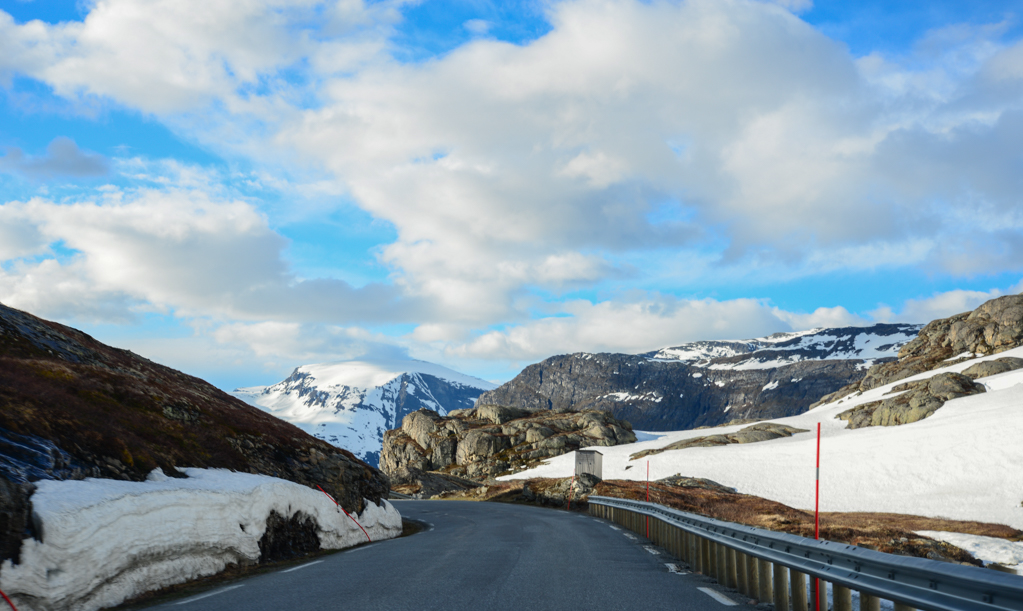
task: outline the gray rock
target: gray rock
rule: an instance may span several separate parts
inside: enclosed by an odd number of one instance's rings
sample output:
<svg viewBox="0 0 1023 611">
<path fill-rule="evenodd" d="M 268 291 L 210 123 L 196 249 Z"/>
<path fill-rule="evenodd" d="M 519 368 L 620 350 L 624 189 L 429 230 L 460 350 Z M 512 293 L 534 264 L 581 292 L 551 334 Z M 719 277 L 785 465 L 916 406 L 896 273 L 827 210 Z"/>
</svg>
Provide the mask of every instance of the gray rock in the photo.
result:
<svg viewBox="0 0 1023 611">
<path fill-rule="evenodd" d="M 891 391 L 901 393 L 886 399 L 861 405 L 841 413 L 836 417 L 848 421 L 848 428 L 853 429 L 871 426 L 893 426 L 915 422 L 930 416 L 947 401 L 955 398 L 985 392 L 983 385 L 975 383 L 967 376 L 957 373 L 943 373 L 924 380 L 915 381 L 896 386 Z"/>
<path fill-rule="evenodd" d="M 488 420 L 495 424 L 502 424 L 509 421 L 529 415 L 529 410 L 512 407 L 507 407 L 495 404 L 485 404 L 480 401 L 475 409 L 476 417 L 482 420 Z"/>
<path fill-rule="evenodd" d="M 962 372 L 964 376 L 975 379 L 987 377 L 1023 368 L 1023 359 L 1012 357 L 1003 357 L 998 359 L 976 363 Z"/>
</svg>

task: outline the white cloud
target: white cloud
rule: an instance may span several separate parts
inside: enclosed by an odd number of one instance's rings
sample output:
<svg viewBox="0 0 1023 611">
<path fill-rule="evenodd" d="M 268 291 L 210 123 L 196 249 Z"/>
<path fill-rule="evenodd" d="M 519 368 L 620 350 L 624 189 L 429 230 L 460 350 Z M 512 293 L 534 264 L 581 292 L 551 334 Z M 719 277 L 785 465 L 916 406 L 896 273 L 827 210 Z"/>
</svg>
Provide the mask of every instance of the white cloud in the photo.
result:
<svg viewBox="0 0 1023 611">
<path fill-rule="evenodd" d="M 869 313 L 873 318 L 881 322 L 890 322 L 895 321 L 925 324 L 937 319 L 949 317 L 961 313 L 973 310 L 985 302 L 1004 295 L 1019 293 L 1023 286 L 1022 281 L 1019 285 L 1007 291 L 996 289 L 986 291 L 954 290 L 935 294 L 927 298 L 906 300 L 897 313 L 893 308 L 883 305 Z"/>
<path fill-rule="evenodd" d="M 739 299 L 729 301 L 703 300 L 685 300 L 664 296 L 655 298 L 621 303 L 607 301 L 596 303 L 577 301 L 565 304 L 563 316 L 554 316 L 531 321 L 502 331 L 491 331 L 464 343 L 451 343 L 443 353 L 450 358 L 537 360 L 556 354 L 580 352 L 617 352 L 636 353 L 703 339 L 744 339 L 792 329 L 790 323 L 779 316 L 779 312 L 761 300 Z"/>
<path fill-rule="evenodd" d="M 35 178 L 45 178 L 57 176 L 92 177 L 106 175 L 109 169 L 107 161 L 102 155 L 81 151 L 72 139 L 65 137 L 57 137 L 48 144 L 46 155 L 36 157 L 26 156 L 21 149 L 14 147 L 8 148 L 6 154 L 0 158 L 0 171 L 20 173 Z"/>
<path fill-rule="evenodd" d="M 109 308 L 94 307 L 82 317 L 121 320 L 134 316 L 128 304 L 141 304 L 187 317 L 210 316 L 235 320 L 281 319 L 295 321 L 363 321 L 382 322 L 414 320 L 432 315 L 430 305 L 404 298 L 394 287 L 373 283 L 357 289 L 340 280 L 295 278 L 281 256 L 287 242 L 268 227 L 266 219 L 245 201 L 215 199 L 201 189 L 144 189 L 127 192 L 109 188 L 99 200 L 60 204 L 38 198 L 22 203 L 16 202 L 0 205 L 0 219 L 11 218 L 27 229 L 25 242 L 5 254 L 24 256 L 58 242 L 75 254 L 66 263 L 49 257 L 39 262 L 20 261 L 0 276 L 0 301 L 45 316 L 67 317 L 77 305 L 109 300 Z"/>
</svg>

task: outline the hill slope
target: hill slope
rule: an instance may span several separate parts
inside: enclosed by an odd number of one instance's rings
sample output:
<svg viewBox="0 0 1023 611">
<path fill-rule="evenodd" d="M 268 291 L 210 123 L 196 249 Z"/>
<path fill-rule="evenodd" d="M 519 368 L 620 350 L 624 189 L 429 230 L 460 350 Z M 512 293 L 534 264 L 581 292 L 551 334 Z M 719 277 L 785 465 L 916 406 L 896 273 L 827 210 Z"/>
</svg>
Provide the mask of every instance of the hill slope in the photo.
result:
<svg viewBox="0 0 1023 611">
<path fill-rule="evenodd" d="M 299 366 L 287 379 L 271 386 L 236 389 L 233 394 L 237 397 L 299 427 L 318 438 L 349 451 L 374 466 L 378 466 L 384 431 L 400 427 L 405 416 L 422 408 L 433 410 L 442 415 L 452 410 L 471 408 L 479 394 L 494 388 L 493 384 L 432 363 L 412 360 L 395 361 L 350 361 Z"/>
<path fill-rule="evenodd" d="M 387 495 L 387 479 L 382 473 L 345 452 L 243 402 L 201 380 L 150 361 L 131 352 L 110 347 L 75 329 L 43 320 L 0 304 L 0 522 L 4 527 L 3 559 L 16 557 L 25 528 L 32 528 L 26 520 L 28 486 L 24 483 L 44 479 L 78 479 L 89 476 L 142 482 L 156 466 L 169 475 L 178 475 L 176 467 L 214 467 L 273 476 L 309 486 L 321 485 L 350 510 L 362 511 L 365 498 L 376 503 Z"/>
</svg>

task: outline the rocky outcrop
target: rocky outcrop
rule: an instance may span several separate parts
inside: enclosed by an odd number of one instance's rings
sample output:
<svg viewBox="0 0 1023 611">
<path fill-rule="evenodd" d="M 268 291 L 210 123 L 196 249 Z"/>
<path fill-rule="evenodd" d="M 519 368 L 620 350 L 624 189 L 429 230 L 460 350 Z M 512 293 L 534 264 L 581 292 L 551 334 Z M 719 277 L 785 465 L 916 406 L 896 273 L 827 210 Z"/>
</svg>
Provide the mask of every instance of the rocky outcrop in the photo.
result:
<svg viewBox="0 0 1023 611">
<path fill-rule="evenodd" d="M 869 370 L 861 382 L 847 392 L 864 391 L 891 383 L 911 376 L 975 357 L 996 354 L 1023 345 L 1023 295 L 1013 295 L 994 299 L 983 304 L 973 311 L 934 321 L 926 325 L 920 332 L 917 338 L 904 345 L 899 352 L 897 361 L 876 365 Z"/>
<path fill-rule="evenodd" d="M 396 481 L 405 484 L 418 472 L 437 472 L 478 482 L 536 465 L 542 460 L 589 446 L 608 446 L 634 442 L 636 438 L 629 423 L 620 421 L 601 411 L 530 413 L 526 411 L 490 405 L 483 405 L 472 410 L 455 410 L 445 418 L 430 410 L 422 409 L 405 417 L 400 428 L 385 433 L 381 462 L 382 469 Z"/>
<path fill-rule="evenodd" d="M 579 354 L 556 356 L 529 366 L 508 383 L 481 395 L 476 405 L 504 405 L 529 410 L 603 410 L 644 430 L 675 430 L 721 425 L 737 419 L 760 420 L 795 415 L 805 411 L 818 399 L 862 378 L 870 363 L 894 359 L 897 349 L 916 335 L 919 325 L 877 325 L 866 328 L 825 329 L 803 334 L 787 334 L 742 342 L 697 342 L 642 355 L 608 354 Z"/>
<path fill-rule="evenodd" d="M 662 448 L 641 451 L 630 456 L 630 460 L 635 460 L 643 457 L 657 454 L 671 450 L 677 450 L 694 447 L 709 447 L 733 444 L 744 444 L 770 440 L 785 437 L 789 437 L 797 433 L 810 432 L 807 430 L 774 423 L 759 423 L 744 428 L 734 433 L 705 436 L 681 440 Z"/>
<path fill-rule="evenodd" d="M 34 485 L 28 483 L 16 484 L 0 478 L 0 562 L 7 559 L 12 559 L 16 564 L 20 559 L 20 552 L 23 539 L 37 536 L 31 518 L 31 503 L 30 498 L 35 489 Z"/>
<path fill-rule="evenodd" d="M 160 365 L 127 351 L 106 346 L 82 332 L 0 305 L 0 486 L 5 490 L 21 490 L 18 485 L 42 479 L 80 479 L 88 476 L 141 482 L 158 466 L 169 476 L 179 475 L 176 467 L 222 468 L 272 476 L 312 487 L 321 486 L 350 511 L 362 512 L 366 499 L 376 503 L 388 495 L 389 483 L 385 475 L 351 455 L 223 392 L 204 381 Z M 23 525 L 17 519 L 7 521 L 0 537 L 21 539 Z M 4 546 L 1 560 L 15 557 L 17 551 Z"/>
<path fill-rule="evenodd" d="M 852 429 L 870 426 L 893 426 L 915 422 L 930 416 L 947 401 L 956 398 L 985 392 L 984 385 L 973 382 L 970 377 L 956 373 L 942 373 L 925 380 L 904 383 L 894 387 L 891 392 L 901 394 L 884 400 L 863 404 L 841 413 L 837 417 L 849 422 L 848 428 Z"/>
</svg>

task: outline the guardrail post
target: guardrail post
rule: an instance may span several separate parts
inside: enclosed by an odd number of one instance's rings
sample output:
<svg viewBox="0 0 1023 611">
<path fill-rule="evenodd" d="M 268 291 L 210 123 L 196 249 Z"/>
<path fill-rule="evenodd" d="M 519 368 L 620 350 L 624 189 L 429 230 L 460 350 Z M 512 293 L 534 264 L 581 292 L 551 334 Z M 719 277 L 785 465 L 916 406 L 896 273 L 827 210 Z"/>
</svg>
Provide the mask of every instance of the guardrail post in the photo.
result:
<svg viewBox="0 0 1023 611">
<path fill-rule="evenodd" d="M 706 575 L 711 576 L 713 572 L 713 566 L 711 562 L 711 544 L 708 538 L 700 538 L 700 548 L 702 573 Z"/>
<path fill-rule="evenodd" d="M 916 611 L 913 607 L 899 602 L 893 601 L 895 611 Z"/>
<path fill-rule="evenodd" d="M 808 611 L 807 606 L 807 600 L 806 575 L 800 572 L 794 570 L 790 570 L 791 594 L 792 611 Z"/>
<path fill-rule="evenodd" d="M 747 555 L 747 580 L 748 596 L 753 599 L 761 600 L 759 581 L 759 560 L 753 556 Z"/>
<path fill-rule="evenodd" d="M 764 559 L 758 559 L 757 564 L 758 565 L 759 601 L 765 603 L 773 599 L 773 591 L 771 578 L 772 570 L 771 562 Z"/>
<path fill-rule="evenodd" d="M 850 589 L 836 584 L 832 584 L 832 591 L 835 611 L 852 611 L 852 593 Z M 826 593 L 826 582 L 820 581 L 822 591 Z"/>
<path fill-rule="evenodd" d="M 748 575 L 747 562 L 748 556 L 744 553 L 736 551 L 736 566 L 737 588 L 739 592 L 748 597 L 752 596 L 748 593 L 747 576 Z"/>
<path fill-rule="evenodd" d="M 880 599 L 875 596 L 869 595 L 863 592 L 860 592 L 860 611 L 880 611 Z"/>
<path fill-rule="evenodd" d="M 724 585 L 729 588 L 738 588 L 737 569 L 737 561 L 736 550 L 725 546 L 724 551 L 726 566 L 725 582 Z"/>
<path fill-rule="evenodd" d="M 773 596 L 775 611 L 789 611 L 788 568 L 773 562 Z"/>
<path fill-rule="evenodd" d="M 720 584 L 724 584 L 727 578 L 727 558 L 727 549 L 719 543 L 714 543 L 715 565 L 716 575 L 715 573 L 715 578 Z"/>
</svg>

